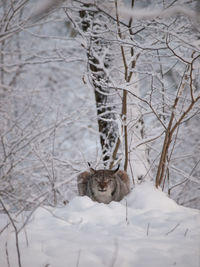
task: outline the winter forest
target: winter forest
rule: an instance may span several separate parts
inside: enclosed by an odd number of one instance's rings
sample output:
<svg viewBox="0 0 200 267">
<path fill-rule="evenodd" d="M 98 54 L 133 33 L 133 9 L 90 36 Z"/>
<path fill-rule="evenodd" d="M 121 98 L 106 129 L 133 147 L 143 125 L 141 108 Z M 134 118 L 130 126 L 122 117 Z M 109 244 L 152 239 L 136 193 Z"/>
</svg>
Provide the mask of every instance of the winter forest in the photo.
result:
<svg viewBox="0 0 200 267">
<path fill-rule="evenodd" d="M 199 267 L 200 263 L 200 102 L 200 0 L 11 0 L 0 0 L 0 267 L 53 267 L 72 266 L 144 267 L 176 266 L 185 267 Z M 94 170 L 119 168 L 127 172 L 130 180 L 131 191 L 122 201 L 106 204 L 94 202 L 86 196 L 80 197 L 77 190 L 77 176 L 88 169 L 90 165 Z"/>
</svg>

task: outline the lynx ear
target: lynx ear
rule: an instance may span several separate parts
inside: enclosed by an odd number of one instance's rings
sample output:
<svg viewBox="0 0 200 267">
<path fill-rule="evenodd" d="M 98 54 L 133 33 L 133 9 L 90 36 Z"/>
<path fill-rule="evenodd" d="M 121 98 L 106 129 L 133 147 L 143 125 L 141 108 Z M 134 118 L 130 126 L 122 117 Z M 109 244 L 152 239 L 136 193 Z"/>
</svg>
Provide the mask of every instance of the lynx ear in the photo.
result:
<svg viewBox="0 0 200 267">
<path fill-rule="evenodd" d="M 89 169 L 91 174 L 95 174 L 96 172 L 97 171 L 92 168 Z"/>
<path fill-rule="evenodd" d="M 91 164 L 88 162 L 89 169 L 91 174 L 95 174 L 96 172 L 92 167 L 91 169 Z"/>
<path fill-rule="evenodd" d="M 113 170 L 113 174 L 117 173 L 119 169 L 120 165 L 119 163 L 118 166 L 116 169 L 117 170 Z"/>
</svg>

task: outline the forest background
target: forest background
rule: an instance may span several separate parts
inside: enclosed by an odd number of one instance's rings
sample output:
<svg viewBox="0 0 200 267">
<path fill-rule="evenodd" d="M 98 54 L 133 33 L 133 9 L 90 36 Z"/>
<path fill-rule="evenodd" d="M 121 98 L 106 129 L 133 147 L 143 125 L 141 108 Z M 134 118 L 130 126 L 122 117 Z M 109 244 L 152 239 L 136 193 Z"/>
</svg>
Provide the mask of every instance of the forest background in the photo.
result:
<svg viewBox="0 0 200 267">
<path fill-rule="evenodd" d="M 141 1 L 52 1 L 2 0 L 0 6 L 1 23 L 0 28 L 0 191 L 1 209 L 9 213 L 13 211 L 33 210 L 42 205 L 59 206 L 65 205 L 77 194 L 76 176 L 82 171 L 88 168 L 88 161 L 95 168 L 115 168 L 119 163 L 121 169 L 127 170 L 133 186 L 146 180 L 152 181 L 180 205 L 196 208 L 200 207 L 200 104 L 200 74 L 200 40 L 199 23 L 200 4 L 199 0 Z"/>
</svg>

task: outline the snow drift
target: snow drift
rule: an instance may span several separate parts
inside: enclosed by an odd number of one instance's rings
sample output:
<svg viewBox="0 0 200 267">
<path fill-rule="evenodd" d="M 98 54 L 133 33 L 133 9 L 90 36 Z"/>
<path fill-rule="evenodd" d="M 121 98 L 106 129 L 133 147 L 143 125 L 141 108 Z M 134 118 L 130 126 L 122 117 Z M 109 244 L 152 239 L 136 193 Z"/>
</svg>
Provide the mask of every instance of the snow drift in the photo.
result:
<svg viewBox="0 0 200 267">
<path fill-rule="evenodd" d="M 22 266 L 27 267 L 47 266 L 56 267 L 66 267 L 79 266 L 83 267 L 94 266 L 99 267 L 103 266 L 128 267 L 167 267 L 172 266 L 189 267 L 199 267 L 200 259 L 199 253 L 200 235 L 199 222 L 200 224 L 200 214 L 198 210 L 186 208 L 178 205 L 164 194 L 149 183 L 144 183 L 139 185 L 124 199 L 120 202 L 112 202 L 108 205 L 101 203 L 94 202 L 87 197 L 75 197 L 65 208 L 38 208 L 32 216 L 29 222 L 19 234 L 19 244 Z M 17 257 L 15 241 L 15 235 L 11 225 L 0 234 L 0 266 L 3 267 L 17 267 Z M 0 215 L 0 230 L 8 223 L 8 217 L 5 215 Z"/>
</svg>

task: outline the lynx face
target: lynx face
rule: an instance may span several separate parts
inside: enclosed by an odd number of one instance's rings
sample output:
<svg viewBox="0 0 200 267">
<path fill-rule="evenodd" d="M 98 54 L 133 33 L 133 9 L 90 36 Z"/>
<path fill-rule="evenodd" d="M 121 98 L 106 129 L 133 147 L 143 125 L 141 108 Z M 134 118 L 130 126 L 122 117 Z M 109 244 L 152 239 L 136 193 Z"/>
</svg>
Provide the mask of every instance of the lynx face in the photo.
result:
<svg viewBox="0 0 200 267">
<path fill-rule="evenodd" d="M 104 170 L 99 170 L 98 172 L 92 175 L 91 180 L 92 189 L 93 193 L 96 198 L 100 198 L 105 199 L 105 198 L 111 201 L 113 193 L 115 192 L 116 186 L 116 179 L 112 173 L 113 172 Z M 101 199 L 100 202 L 102 202 Z"/>
<path fill-rule="evenodd" d="M 87 171 L 80 173 L 77 178 L 78 191 L 80 196 L 87 196 L 91 198 L 91 199 L 95 201 L 100 202 L 107 204 L 111 202 L 112 201 L 119 201 L 130 192 L 130 189 L 129 178 L 126 172 L 121 170 L 119 170 L 119 165 L 116 170 L 95 170 L 91 168 L 89 172 Z"/>
</svg>

